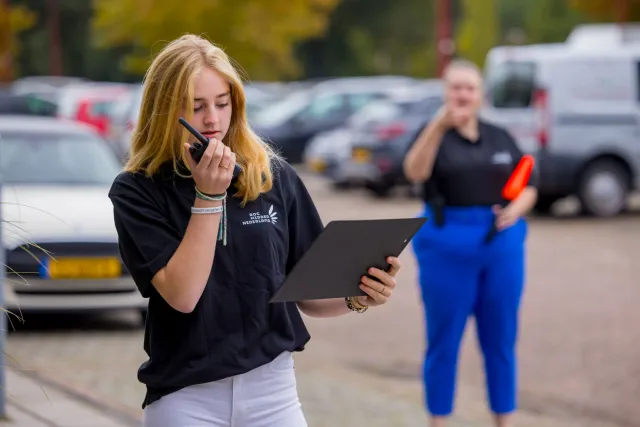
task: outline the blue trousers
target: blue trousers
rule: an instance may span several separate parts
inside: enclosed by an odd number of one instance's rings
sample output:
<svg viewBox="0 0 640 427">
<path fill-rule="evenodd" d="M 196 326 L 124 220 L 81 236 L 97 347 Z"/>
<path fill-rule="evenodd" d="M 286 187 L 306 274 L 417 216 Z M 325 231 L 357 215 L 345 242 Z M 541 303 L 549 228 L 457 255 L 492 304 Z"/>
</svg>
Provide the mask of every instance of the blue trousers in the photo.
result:
<svg viewBox="0 0 640 427">
<path fill-rule="evenodd" d="M 526 222 L 522 219 L 508 229 L 499 232 L 492 242 L 485 246 L 483 239 L 495 217 L 489 207 L 475 207 L 455 208 L 447 207 L 445 211 L 445 225 L 439 228 L 429 219 L 411 242 L 419 267 L 419 280 L 426 318 L 427 345 L 423 373 L 426 405 L 430 414 L 437 416 L 448 416 L 453 410 L 459 348 L 468 317 L 475 316 L 478 338 L 483 357 L 490 408 L 495 414 L 506 414 L 516 409 L 516 347 L 519 309 L 524 281 L 525 240 L 527 232 Z M 424 215 L 433 218 L 427 205 Z"/>
</svg>

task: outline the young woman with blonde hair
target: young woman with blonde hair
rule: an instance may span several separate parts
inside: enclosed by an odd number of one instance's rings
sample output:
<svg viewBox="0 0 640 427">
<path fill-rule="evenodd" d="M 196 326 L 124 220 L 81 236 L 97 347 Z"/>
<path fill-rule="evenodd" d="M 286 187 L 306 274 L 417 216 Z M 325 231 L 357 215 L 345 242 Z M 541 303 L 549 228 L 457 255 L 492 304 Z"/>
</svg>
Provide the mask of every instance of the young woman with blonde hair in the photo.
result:
<svg viewBox="0 0 640 427">
<path fill-rule="evenodd" d="M 384 304 L 391 297 L 400 263 L 391 257 L 389 271 L 370 270 L 376 281 L 362 277 L 361 287 L 368 296 L 354 298 L 269 304 L 270 299 L 288 273 L 324 228 L 309 193 L 294 169 L 281 159 L 250 129 L 245 116 L 245 100 L 242 83 L 227 54 L 207 40 L 188 34 L 170 43 L 156 56 L 145 77 L 142 106 L 125 170 L 116 178 L 110 191 L 122 259 L 143 296 L 149 299 L 144 345 L 149 358 L 139 369 L 138 378 L 148 389 L 143 404 L 147 427 L 305 427 L 306 423 L 297 394 L 292 352 L 302 350 L 310 337 L 300 316 L 332 317 Z M 210 141 L 199 163 L 188 152 L 194 138 L 177 122 L 181 116 Z"/>
</svg>

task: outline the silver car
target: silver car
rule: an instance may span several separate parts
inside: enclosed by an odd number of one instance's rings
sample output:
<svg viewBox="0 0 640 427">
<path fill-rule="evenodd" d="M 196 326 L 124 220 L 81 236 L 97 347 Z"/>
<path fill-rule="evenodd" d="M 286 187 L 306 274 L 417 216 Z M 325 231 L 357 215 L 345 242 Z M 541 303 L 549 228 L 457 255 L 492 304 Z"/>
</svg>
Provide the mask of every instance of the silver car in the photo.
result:
<svg viewBox="0 0 640 427">
<path fill-rule="evenodd" d="M 147 302 L 141 296 L 120 257 L 112 207 L 108 195 L 111 183 L 120 170 L 118 158 L 108 144 L 86 125 L 49 118 L 22 117 L 0 117 L 0 172 L 3 182 L 1 198 L 2 240 L 6 256 L 7 276 L 4 285 L 5 308 L 13 313 L 38 312 L 87 312 L 120 309 L 132 309 L 146 316 Z"/>
</svg>

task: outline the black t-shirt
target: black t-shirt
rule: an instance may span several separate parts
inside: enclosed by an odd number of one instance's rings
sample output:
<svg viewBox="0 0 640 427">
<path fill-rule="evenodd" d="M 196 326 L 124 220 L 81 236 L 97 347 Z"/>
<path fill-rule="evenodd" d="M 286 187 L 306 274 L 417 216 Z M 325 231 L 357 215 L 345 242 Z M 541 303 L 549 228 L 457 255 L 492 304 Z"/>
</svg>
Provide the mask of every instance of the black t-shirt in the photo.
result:
<svg viewBox="0 0 640 427">
<path fill-rule="evenodd" d="M 144 348 L 150 358 L 140 366 L 137 378 L 148 387 L 142 408 L 165 395 L 191 385 L 214 381 L 246 372 L 271 361 L 283 351 L 302 351 L 310 337 L 295 303 L 268 303 L 270 299 L 282 283 L 284 278 L 325 227 L 306 188 L 294 169 L 286 162 L 275 161 L 273 189 L 241 208 L 240 198 L 233 197 L 235 177 L 228 192 L 227 246 L 217 241 L 214 265 L 203 293 L 193 312 L 182 313 L 170 307 L 151 284 L 152 276 L 166 265 L 180 244 L 190 218 L 195 196 L 194 181 L 174 174 L 169 163 L 150 180 L 142 174 L 122 173 L 115 179 L 109 194 L 114 207 L 114 215 L 122 258 L 143 296 L 149 298 L 148 315 L 145 329 Z"/>
<path fill-rule="evenodd" d="M 502 190 L 523 155 L 512 136 L 504 129 L 480 120 L 479 125 L 479 139 L 473 143 L 454 129 L 448 130 L 444 135 L 437 153 L 431 177 L 424 184 L 424 200 L 430 202 L 438 197 L 447 206 L 489 206 L 503 203 Z M 528 182 L 529 186 L 537 186 L 537 175 L 535 168 Z"/>
</svg>

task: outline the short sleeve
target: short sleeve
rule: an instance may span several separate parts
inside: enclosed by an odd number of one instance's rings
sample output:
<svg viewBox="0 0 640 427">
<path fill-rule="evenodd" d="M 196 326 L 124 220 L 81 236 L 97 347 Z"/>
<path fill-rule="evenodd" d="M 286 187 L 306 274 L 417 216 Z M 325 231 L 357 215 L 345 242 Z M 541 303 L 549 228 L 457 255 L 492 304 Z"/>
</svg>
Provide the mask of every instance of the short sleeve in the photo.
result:
<svg viewBox="0 0 640 427">
<path fill-rule="evenodd" d="M 514 160 L 514 168 L 519 163 L 522 158 L 524 154 L 518 146 L 516 141 L 511 134 L 507 131 L 503 129 L 504 137 L 511 155 Z M 534 164 L 534 167 L 530 176 L 529 181 L 527 187 L 537 187 L 539 182 L 539 170 L 537 164 Z"/>
<path fill-rule="evenodd" d="M 291 184 L 290 183 L 292 199 L 288 212 L 289 242 L 289 252 L 286 265 L 286 274 L 288 274 L 311 246 L 315 240 L 323 231 L 324 226 L 316 207 L 307 189 L 302 180 L 295 171 L 292 171 Z"/>
<path fill-rule="evenodd" d="M 124 263 L 143 297 L 148 298 L 152 292 L 151 281 L 155 274 L 166 265 L 177 249 L 181 241 L 181 236 L 178 230 L 171 225 L 162 211 L 158 200 L 154 200 L 148 188 L 130 175 L 120 175 L 114 182 L 109 195 L 113 205 L 115 227 L 118 235 L 120 253 Z"/>
</svg>

